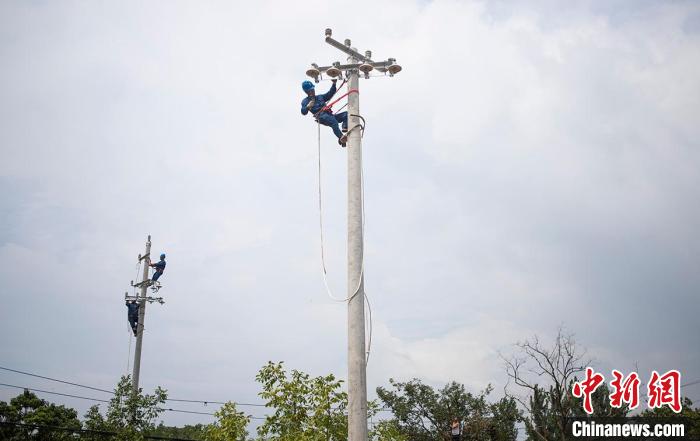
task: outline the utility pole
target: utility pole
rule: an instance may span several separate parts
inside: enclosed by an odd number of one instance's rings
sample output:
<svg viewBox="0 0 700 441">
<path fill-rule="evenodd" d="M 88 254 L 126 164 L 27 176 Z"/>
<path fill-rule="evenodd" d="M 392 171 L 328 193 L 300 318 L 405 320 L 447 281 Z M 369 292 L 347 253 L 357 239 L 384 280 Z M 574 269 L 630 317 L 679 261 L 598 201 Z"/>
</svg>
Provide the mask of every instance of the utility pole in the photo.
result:
<svg viewBox="0 0 700 441">
<path fill-rule="evenodd" d="M 362 154 L 359 105 L 359 76 L 361 72 L 367 80 L 371 77 L 369 73 L 375 69 L 391 76 L 403 69 L 392 58 L 381 62 L 372 62 L 370 50 L 361 54 L 351 47 L 351 41 L 346 39 L 344 44 L 332 39 L 332 29 L 326 29 L 324 41 L 348 55 L 348 64 L 342 65 L 337 61 L 330 66 L 320 67 L 314 63 L 306 74 L 319 82 L 319 76 L 324 73 L 332 78 L 346 76 L 348 87 L 348 132 L 347 136 L 348 202 L 347 220 L 348 224 L 348 271 L 347 276 L 348 292 L 348 441 L 368 441 L 367 417 L 367 397 L 365 323 L 364 307 L 365 299 L 363 273 L 363 202 L 362 179 Z"/>
<path fill-rule="evenodd" d="M 366 441 L 368 437 L 367 430 L 367 401 L 365 319 L 364 306 L 365 302 L 363 264 L 363 247 L 362 154 L 360 130 L 353 130 L 348 133 L 347 151 L 348 207 L 347 217 L 348 231 L 347 245 L 348 283 L 348 362 L 348 389 L 349 393 L 348 428 L 349 441 Z M 357 126 L 360 118 L 350 115 L 359 115 L 359 92 L 348 95 L 348 128 Z M 358 71 L 353 70 L 348 73 L 348 90 L 358 89 L 359 84 Z M 355 62 L 355 58 L 349 57 L 351 63 Z"/>
<path fill-rule="evenodd" d="M 139 309 L 136 344 L 135 349 L 133 371 L 132 379 L 133 393 L 137 395 L 139 388 L 139 382 L 141 358 L 146 304 L 147 302 L 147 290 L 150 285 L 149 274 L 150 255 L 151 245 L 151 235 L 148 236 L 145 253 L 143 256 L 139 256 L 139 260 L 144 262 L 142 281 L 133 286 L 140 287 L 140 295 L 138 299 Z"/>
</svg>

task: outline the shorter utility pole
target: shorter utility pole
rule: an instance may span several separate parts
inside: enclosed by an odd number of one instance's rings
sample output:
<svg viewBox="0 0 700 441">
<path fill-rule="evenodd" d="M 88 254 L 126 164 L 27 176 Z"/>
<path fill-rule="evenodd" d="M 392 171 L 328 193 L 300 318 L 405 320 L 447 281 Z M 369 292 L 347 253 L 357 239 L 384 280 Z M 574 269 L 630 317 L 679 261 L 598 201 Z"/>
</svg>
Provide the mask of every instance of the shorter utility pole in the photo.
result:
<svg viewBox="0 0 700 441">
<path fill-rule="evenodd" d="M 148 287 L 152 286 L 153 282 L 149 279 L 149 275 L 151 243 L 151 236 L 148 235 L 146 246 L 145 255 L 138 255 L 138 261 L 143 263 L 142 280 L 135 284 L 131 282 L 132 286 L 141 290 L 139 296 L 129 296 L 125 293 L 125 300 L 135 300 L 139 303 L 139 308 L 136 341 L 132 379 L 132 390 L 134 394 L 138 394 L 139 388 L 140 370 L 143 339 L 146 303 L 150 303 L 157 302 L 164 305 L 163 297 L 150 297 L 146 295 Z"/>
<path fill-rule="evenodd" d="M 140 286 L 140 294 L 138 302 L 139 306 L 139 310 L 137 330 L 137 336 L 135 350 L 132 381 L 133 381 L 133 393 L 137 395 L 139 388 L 139 382 L 141 357 L 146 304 L 145 298 L 149 284 L 149 267 L 150 263 L 151 235 L 148 236 L 145 253 L 143 256 L 139 256 L 139 261 L 143 262 L 142 280 L 136 286 Z"/>
</svg>

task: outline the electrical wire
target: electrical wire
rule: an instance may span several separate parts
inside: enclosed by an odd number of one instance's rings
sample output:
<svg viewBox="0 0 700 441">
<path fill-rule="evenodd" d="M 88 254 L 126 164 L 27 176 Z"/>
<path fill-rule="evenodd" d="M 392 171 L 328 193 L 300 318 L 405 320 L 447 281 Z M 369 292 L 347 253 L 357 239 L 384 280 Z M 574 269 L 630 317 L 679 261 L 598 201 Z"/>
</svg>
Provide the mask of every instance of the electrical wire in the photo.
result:
<svg viewBox="0 0 700 441">
<path fill-rule="evenodd" d="M 98 388 L 81 384 L 58 379 L 18 370 L 0 366 L 0 370 L 3 370 L 29 376 L 65 384 L 115 395 L 113 391 Z M 166 401 L 172 402 L 193 403 L 204 404 L 202 405 L 214 404 L 223 405 L 229 403 L 224 401 L 208 400 L 180 399 L 167 398 Z M 256 403 L 232 402 L 231 403 L 237 406 L 264 407 L 268 407 L 268 405 Z M 5 385 L 9 387 L 17 387 L 19 386 Z M 41 391 L 48 393 L 55 393 L 48 391 Z M 1 382 L 0 385 L 4 385 Z"/>
<path fill-rule="evenodd" d="M 220 404 L 222 405 L 228 402 L 214 401 L 193 400 L 185 399 L 168 399 L 167 401 L 179 402 L 194 403 L 198 403 L 206 405 L 209 404 Z M 268 407 L 263 404 L 247 403 L 242 403 L 236 402 L 235 405 L 240 406 L 266 407 Z"/>
<path fill-rule="evenodd" d="M 0 383 L 1 386 L 20 389 L 35 392 L 48 394 L 97 402 L 108 403 L 111 401 L 102 399 L 101 399 L 57 392 L 40 389 L 14 385 L 4 383 Z M 201 415 L 216 416 L 216 413 L 193 411 L 168 408 L 158 408 L 158 410 L 171 412 L 193 414 Z M 251 416 L 252 419 L 258 419 L 263 420 L 266 418 L 260 417 L 255 417 Z"/>
<path fill-rule="evenodd" d="M 109 400 L 105 400 L 101 399 L 86 397 L 69 394 L 62 393 L 33 388 L 26 387 L 13 385 L 2 383 L 0 383 L 0 386 L 15 388 L 19 389 L 28 390 L 35 392 L 45 393 L 49 394 L 62 396 L 67 397 L 87 400 L 101 402 L 105 403 L 109 403 Z"/>
<path fill-rule="evenodd" d="M 0 366 L 0 370 L 3 370 L 29 376 L 65 384 L 106 393 L 114 395 L 113 391 L 108 390 L 85 385 L 36 374 Z M 218 404 L 222 405 L 227 403 L 222 401 L 204 400 L 176 399 L 169 398 L 165 401 L 194 403 L 198 403 L 206 405 L 209 404 Z M 263 404 L 245 403 L 233 402 L 236 406 L 268 407 Z"/>
<path fill-rule="evenodd" d="M 691 382 L 683 384 L 679 387 L 682 387 L 680 388 L 690 386 L 697 384 L 700 384 L 700 380 L 696 380 Z"/>
<path fill-rule="evenodd" d="M 112 437 L 116 436 L 118 433 L 108 431 L 100 430 L 65 427 L 49 425 L 29 424 L 5 421 L 0 421 L 0 426 L 11 426 L 35 429 L 47 429 L 53 431 L 61 431 L 70 432 L 74 434 L 91 434 L 108 435 Z M 149 440 L 187 441 L 198 441 L 186 438 L 164 437 L 154 435 L 143 434 L 143 438 Z"/>
<path fill-rule="evenodd" d="M 43 379 L 56 382 L 70 385 L 83 388 L 97 391 L 112 394 L 115 392 L 108 390 L 94 387 L 67 381 L 45 376 L 9 368 L 0 366 L 0 370 L 3 370 Z"/>
</svg>

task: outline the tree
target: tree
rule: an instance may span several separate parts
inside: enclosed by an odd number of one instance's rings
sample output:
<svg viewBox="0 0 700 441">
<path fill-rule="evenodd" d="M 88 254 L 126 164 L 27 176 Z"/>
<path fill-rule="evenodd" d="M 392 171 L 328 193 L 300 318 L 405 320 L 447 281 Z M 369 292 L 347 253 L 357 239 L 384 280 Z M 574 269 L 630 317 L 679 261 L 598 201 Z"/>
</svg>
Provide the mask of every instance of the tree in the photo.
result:
<svg viewBox="0 0 700 441">
<path fill-rule="evenodd" d="M 190 425 L 186 425 L 182 427 L 167 426 L 161 421 L 155 428 L 153 431 L 149 431 L 148 435 L 171 438 L 176 438 L 196 440 L 205 440 L 206 432 L 210 425 L 200 424 Z"/>
<path fill-rule="evenodd" d="M 438 391 L 416 379 L 403 383 L 389 379 L 394 391 L 381 387 L 377 388 L 377 393 L 381 401 L 393 412 L 394 418 L 386 429 L 397 428 L 400 434 L 413 441 L 440 441 L 450 439 L 450 425 L 453 418 L 459 419 L 464 425 L 464 440 L 515 440 L 517 436 L 515 424 L 519 417 L 515 401 L 511 398 L 506 397 L 494 403 L 488 403 L 486 399 L 492 390 L 490 386 L 476 396 L 466 391 L 462 384 L 451 382 Z"/>
<path fill-rule="evenodd" d="M 544 347 L 537 336 L 523 342 L 516 343 L 517 354 L 509 358 L 502 357 L 505 362 L 506 372 L 510 380 L 523 391 L 525 395 L 511 395 L 506 385 L 506 393 L 517 401 L 526 410 L 524 419 L 528 440 L 545 441 L 567 439 L 566 428 L 570 418 L 586 416 L 582 404 L 582 399 L 572 396 L 573 385 L 578 379 L 578 375 L 591 365 L 591 360 L 586 357 L 586 351 L 578 347 L 572 334 L 567 334 L 560 327 L 551 348 Z M 627 416 L 628 406 L 617 409 L 609 405 L 609 390 L 606 384 L 602 384 L 592 395 L 593 416 Z"/>
<path fill-rule="evenodd" d="M 398 424 L 397 419 L 391 419 L 389 420 L 384 420 L 377 423 L 370 433 L 370 439 L 378 441 L 410 441 L 407 435 L 404 434 Z"/>
<path fill-rule="evenodd" d="M 256 379 L 262 386 L 260 397 L 266 400 L 266 406 L 275 409 L 274 413 L 266 417 L 265 422 L 257 429 L 260 438 L 278 441 L 338 441 L 347 439 L 347 419 L 343 412 L 347 406 L 347 393 L 341 390 L 342 381 L 336 379 L 332 374 L 311 378 L 308 374 L 293 369 L 289 377 L 283 366 L 283 362 L 276 363 L 270 362 L 257 373 Z"/>
<path fill-rule="evenodd" d="M 106 415 L 102 416 L 97 405 L 91 407 L 85 415 L 85 428 L 92 430 L 115 432 L 118 440 L 131 441 L 142 440 L 145 433 L 155 430 L 154 420 L 163 412 L 163 408 L 158 407 L 164 403 L 167 397 L 167 392 L 158 386 L 152 395 L 144 395 L 141 388 L 137 393 L 133 393 L 131 379 L 128 375 L 122 376 L 114 391 L 114 396 L 109 402 Z"/>
<path fill-rule="evenodd" d="M 676 418 L 683 418 L 686 423 L 686 429 L 685 437 L 688 439 L 700 439 L 700 407 L 693 408 L 693 403 L 688 397 L 682 397 L 682 409 L 680 413 L 676 413 L 666 406 L 652 409 L 647 409 L 638 416 L 644 417 L 667 418 L 669 421 Z"/>
<path fill-rule="evenodd" d="M 26 390 L 8 403 L 0 401 L 0 422 L 33 425 L 38 426 L 34 428 L 4 425 L 0 429 L 0 438 L 8 440 L 54 440 L 58 441 L 72 439 L 70 432 L 52 430 L 47 426 L 81 429 L 81 424 L 77 417 L 77 413 L 74 409 L 51 403 L 39 398 L 30 391 Z"/>
<path fill-rule="evenodd" d="M 227 401 L 215 414 L 217 418 L 217 422 L 207 427 L 205 437 L 207 441 L 245 441 L 248 435 L 246 428 L 250 421 L 251 417 L 246 415 L 242 412 L 238 412 L 234 403 Z"/>
</svg>

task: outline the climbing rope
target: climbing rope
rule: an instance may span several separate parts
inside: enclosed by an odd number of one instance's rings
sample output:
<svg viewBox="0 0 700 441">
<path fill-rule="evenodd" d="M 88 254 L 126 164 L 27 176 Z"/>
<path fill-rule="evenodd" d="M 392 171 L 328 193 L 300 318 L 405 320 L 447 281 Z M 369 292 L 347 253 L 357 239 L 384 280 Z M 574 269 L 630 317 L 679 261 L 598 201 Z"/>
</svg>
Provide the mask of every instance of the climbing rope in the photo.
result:
<svg viewBox="0 0 700 441">
<path fill-rule="evenodd" d="M 134 279 L 138 284 L 139 276 L 139 275 L 141 271 L 141 266 L 142 262 L 143 261 L 139 260 L 136 265 L 136 275 Z M 133 295 L 136 296 L 137 296 L 136 287 L 135 285 L 133 288 Z"/>
<path fill-rule="evenodd" d="M 327 269 L 325 261 L 325 250 L 323 228 L 323 215 L 322 192 L 322 173 L 321 150 L 321 146 L 320 123 L 317 122 L 318 142 L 318 194 L 319 216 L 320 238 L 320 247 L 322 268 L 323 280 L 328 296 L 333 300 L 339 302 L 347 302 L 356 296 L 360 289 L 364 272 L 364 256 L 361 256 L 361 265 L 359 278 L 357 287 L 349 297 L 343 298 L 339 298 L 334 295 L 328 283 L 327 274 Z M 364 207 L 363 209 L 363 231 L 364 229 Z"/>
<path fill-rule="evenodd" d="M 368 312 L 368 320 L 366 317 L 365 322 L 366 330 L 368 337 L 367 345 L 366 350 L 366 365 L 368 365 L 369 360 L 371 352 L 373 329 L 372 311 L 368 296 L 365 291 L 365 300 Z"/>
<path fill-rule="evenodd" d="M 128 354 L 127 360 L 126 375 L 129 375 L 130 365 L 131 345 L 133 333 L 133 331 L 128 323 L 127 324 L 127 329 L 129 333 L 129 337 Z"/>
<path fill-rule="evenodd" d="M 320 247 L 322 268 L 323 280 L 328 296 L 333 300 L 339 302 L 347 302 L 353 299 L 358 293 L 363 283 L 364 273 L 364 232 L 365 228 L 364 183 L 364 172 L 361 158 L 360 161 L 361 187 L 362 207 L 362 221 L 363 241 L 360 272 L 357 286 L 351 295 L 345 298 L 339 298 L 334 295 L 328 283 L 326 263 L 325 262 L 325 250 L 323 228 L 322 179 L 321 142 L 321 138 L 320 123 L 317 118 L 317 143 L 318 165 L 318 194 L 319 216 L 320 238 Z M 367 308 L 368 314 L 365 319 L 365 326 L 368 337 L 365 363 L 368 364 L 371 351 L 373 329 L 373 325 L 371 305 L 366 290 L 364 293 L 364 303 Z M 361 129 L 361 136 L 363 138 L 366 124 L 364 117 L 354 114 L 349 115 L 361 118 L 362 123 L 354 126 L 347 131 L 348 134 L 358 127 Z M 323 108 L 315 115 L 318 115 L 325 110 L 329 110 L 336 103 L 343 98 L 354 92 L 359 92 L 355 89 L 353 89 Z M 346 103 L 338 110 L 342 110 L 348 104 Z"/>
</svg>

